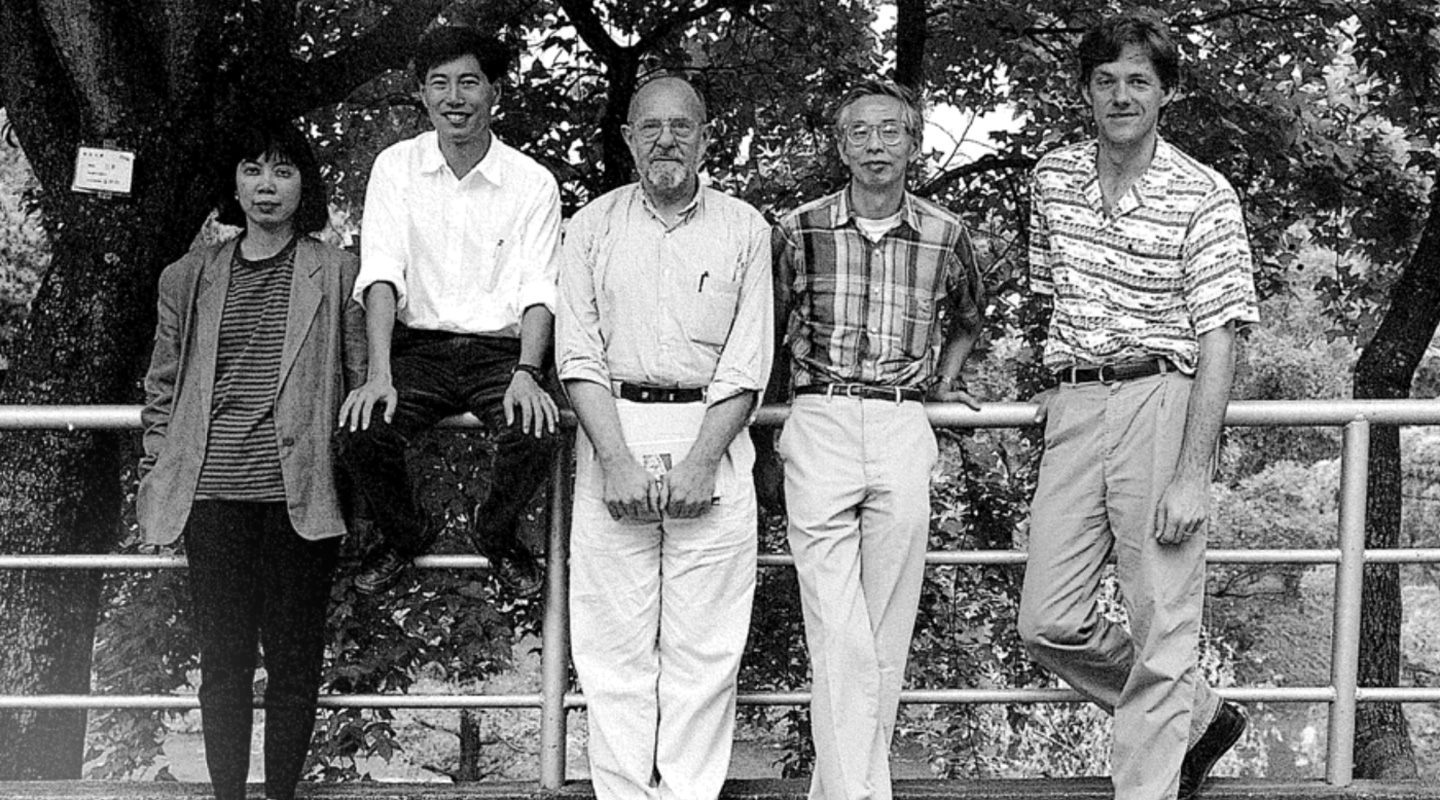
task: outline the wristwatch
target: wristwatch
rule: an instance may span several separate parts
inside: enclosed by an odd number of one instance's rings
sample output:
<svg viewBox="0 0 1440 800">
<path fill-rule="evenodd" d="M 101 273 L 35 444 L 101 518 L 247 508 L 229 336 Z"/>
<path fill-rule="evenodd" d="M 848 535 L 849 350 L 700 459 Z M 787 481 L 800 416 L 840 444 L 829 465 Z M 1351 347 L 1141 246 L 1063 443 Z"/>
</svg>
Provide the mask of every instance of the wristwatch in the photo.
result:
<svg viewBox="0 0 1440 800">
<path fill-rule="evenodd" d="M 530 364 L 518 363 L 512 371 L 512 378 L 515 373 L 523 372 L 529 374 L 537 383 L 542 382 L 544 371 L 542 367 Z"/>
</svg>

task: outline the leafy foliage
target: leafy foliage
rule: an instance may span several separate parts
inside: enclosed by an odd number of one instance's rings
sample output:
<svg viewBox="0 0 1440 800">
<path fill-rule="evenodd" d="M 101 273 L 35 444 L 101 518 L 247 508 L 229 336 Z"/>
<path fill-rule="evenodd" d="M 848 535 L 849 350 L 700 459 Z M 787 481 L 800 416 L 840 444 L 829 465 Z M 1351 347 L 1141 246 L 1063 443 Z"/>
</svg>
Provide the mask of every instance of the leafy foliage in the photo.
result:
<svg viewBox="0 0 1440 800">
<path fill-rule="evenodd" d="M 0 375 L 7 365 L 5 358 L 9 343 L 16 337 L 38 285 L 39 279 L 49 264 L 49 247 L 31 196 L 39 187 L 22 153 L 10 138 L 4 110 L 0 109 L 0 163 Z"/>
<path fill-rule="evenodd" d="M 1162 126 L 1166 138 L 1228 176 L 1244 199 L 1267 323 L 1251 335 L 1237 394 L 1249 398 L 1340 397 L 1355 347 L 1376 329 L 1394 274 L 1419 233 L 1436 158 L 1434 10 L 1398 0 L 1361 4 L 1289 0 L 1253 5 L 1224 0 L 1154 2 L 1179 32 L 1189 70 Z M 844 183 L 829 133 L 831 105 L 852 79 L 889 68 L 890 33 L 876 33 L 877 4 L 863 0 L 747 2 L 678 3 L 468 0 L 446 5 L 443 19 L 476 22 L 523 48 L 496 120 L 497 132 L 557 173 L 568 212 L 629 177 L 629 156 L 617 143 L 625 105 L 637 82 L 658 69 L 682 68 L 705 89 L 716 128 L 704 168 L 713 183 L 775 216 Z M 928 101 L 978 114 L 1008 109 L 1018 125 L 989 133 L 986 154 L 935 135 L 911 182 L 916 191 L 964 214 L 984 252 L 990 321 L 976 384 L 989 399 L 1028 397 L 1041 387 L 1039 358 L 1048 319 L 1024 289 L 1029 166 L 1053 146 L 1087 137 L 1088 121 L 1076 90 L 1073 50 L 1081 29 L 1119 2 L 929 0 L 925 8 Z M 335 586 L 328 687 L 337 691 L 406 690 L 423 676 L 474 686 L 506 667 L 514 637 L 534 628 L 534 610 L 472 574 L 431 573 L 402 595 L 362 602 L 342 579 Z M 1020 652 L 1013 627 L 1019 572 L 1005 567 L 944 567 L 928 572 L 909 680 L 914 686 L 1037 685 L 1047 682 Z M 1331 528 L 1322 481 L 1332 431 L 1230 431 L 1225 444 L 1226 485 L 1217 498 L 1217 542 L 1301 542 Z M 944 465 L 934 481 L 932 547 L 1006 549 L 1022 545 L 1038 447 L 1035 431 L 983 431 L 944 438 Z M 941 774 L 994 774 L 1002 757 L 1040 764 L 1042 742 L 1055 770 L 1095 770 L 1099 719 L 1081 709 L 978 709 L 960 706 L 908 715 L 901 732 L 931 745 Z M 344 102 L 311 108 L 305 118 L 335 190 L 336 217 L 346 236 L 363 227 L 364 181 L 379 149 L 426 126 L 409 73 L 392 69 L 363 84 Z M 96 670 L 97 684 L 125 691 L 166 691 L 181 686 L 195 658 L 185 650 L 169 573 L 112 581 Z M 769 568 L 761 576 L 742 686 L 794 690 L 806 685 L 808 668 L 793 573 Z M 430 508 L 448 525 L 442 547 L 460 550 L 484 459 L 484 442 L 441 435 L 418 458 Z M 317 734 L 312 774 L 329 781 L 362 777 L 358 759 L 402 748 L 388 711 L 331 712 Z M 299 35 L 283 49 L 311 62 L 332 54 L 387 13 L 369 0 L 310 0 L 295 6 Z M 121 775 L 150 759 L 161 716 L 113 712 L 96 717 L 92 774 Z M 237 12 L 224 28 L 222 71 L 234 76 L 275 47 L 246 26 L 260 21 Z M 1221 598 L 1294 588 L 1304 571 L 1229 569 L 1215 572 Z M 794 738 L 783 769 L 797 775 L 809 769 L 808 717 L 802 709 L 751 711 Z M 1245 641 L 1245 614 L 1222 600 L 1214 622 L 1216 654 Z M 761 527 L 763 549 L 783 552 L 783 522 L 770 518 Z M 248 15 L 284 6 L 252 2 Z M 0 267 L 12 262 L 0 237 Z M 1000 745 L 1004 728 L 1023 732 Z"/>
</svg>

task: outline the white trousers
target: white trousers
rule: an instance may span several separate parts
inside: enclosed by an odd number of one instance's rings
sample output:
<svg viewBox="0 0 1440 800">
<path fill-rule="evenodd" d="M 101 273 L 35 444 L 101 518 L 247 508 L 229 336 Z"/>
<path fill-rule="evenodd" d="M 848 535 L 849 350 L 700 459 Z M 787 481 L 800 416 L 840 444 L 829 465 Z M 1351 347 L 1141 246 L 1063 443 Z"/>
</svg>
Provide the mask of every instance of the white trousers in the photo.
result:
<svg viewBox="0 0 1440 800">
<path fill-rule="evenodd" d="M 811 710 L 816 766 L 810 789 L 810 800 L 891 800 L 889 753 L 923 577 L 930 517 L 929 496 L 930 475 L 937 456 L 937 444 L 921 403 L 818 396 L 796 397 L 777 448 L 784 461 L 789 543 L 796 562 L 813 676 Z"/>
<path fill-rule="evenodd" d="M 742 432 L 731 445 L 717 475 L 717 502 L 702 518 L 640 522 L 612 520 L 603 502 L 603 473 L 583 432 L 577 434 L 577 473 L 571 541 L 571 626 L 573 659 L 588 706 L 589 758 L 593 786 L 598 800 L 716 800 L 728 771 L 734 732 L 736 681 L 749 626 L 757 569 L 756 501 L 751 473 L 755 455 L 747 432 Z M 638 404 L 616 400 L 633 450 L 636 430 L 652 441 L 676 443 L 694 439 L 704 412 L 703 404 Z"/>
</svg>

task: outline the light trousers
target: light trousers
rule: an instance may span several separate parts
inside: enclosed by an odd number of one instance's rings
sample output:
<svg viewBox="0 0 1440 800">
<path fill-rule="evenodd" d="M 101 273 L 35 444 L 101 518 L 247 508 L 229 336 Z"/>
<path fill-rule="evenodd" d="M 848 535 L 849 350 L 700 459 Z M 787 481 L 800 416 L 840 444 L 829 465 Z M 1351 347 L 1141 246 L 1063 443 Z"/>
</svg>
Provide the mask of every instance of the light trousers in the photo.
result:
<svg viewBox="0 0 1440 800">
<path fill-rule="evenodd" d="M 755 455 L 747 431 L 736 437 L 718 471 L 716 503 L 704 517 L 640 522 L 612 519 L 603 502 L 603 473 L 582 430 L 577 436 L 577 474 L 571 542 L 571 619 L 573 659 L 587 703 L 591 779 L 598 800 L 716 800 L 728 771 L 734 733 L 736 682 L 749 627 L 757 570 L 757 508 L 751 472 Z M 703 404 L 637 404 L 616 400 L 633 450 L 635 430 L 659 441 L 693 440 L 704 412 Z"/>
<path fill-rule="evenodd" d="M 921 403 L 808 395 L 795 398 L 778 446 L 785 468 L 789 544 L 795 559 L 813 675 L 810 715 L 817 759 L 809 795 L 812 800 L 891 800 L 889 752 L 923 577 L 930 517 L 929 484 L 938 448 Z"/>
<path fill-rule="evenodd" d="M 1179 544 L 1162 544 L 1155 538 L 1155 510 L 1178 465 L 1192 380 L 1176 372 L 1118 383 L 1063 384 L 1048 407 L 1043 457 L 1031 516 L 1028 559 L 1019 618 L 1020 634 L 1035 659 L 1114 716 L 1113 778 L 1116 800 L 1173 800 L 1177 795 L 1180 766 L 1187 748 L 1198 740 L 1218 710 L 1219 699 L 1198 673 L 1197 656 L 1205 586 L 1205 530 Z M 1102 616 L 1098 603 L 1102 571 L 1113 554 L 1130 630 Z"/>
</svg>

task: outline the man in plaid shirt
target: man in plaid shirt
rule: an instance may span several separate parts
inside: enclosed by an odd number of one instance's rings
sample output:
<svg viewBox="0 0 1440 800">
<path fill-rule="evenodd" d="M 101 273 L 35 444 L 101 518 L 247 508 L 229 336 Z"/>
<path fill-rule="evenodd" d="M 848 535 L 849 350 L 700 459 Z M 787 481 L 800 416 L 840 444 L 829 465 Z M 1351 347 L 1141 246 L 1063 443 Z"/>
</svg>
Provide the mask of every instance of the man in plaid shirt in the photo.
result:
<svg viewBox="0 0 1440 800">
<path fill-rule="evenodd" d="M 981 327 L 981 285 L 967 232 L 955 214 L 905 191 L 906 169 L 919 154 L 922 118 L 914 95 L 894 83 L 873 81 L 857 86 L 842 98 L 835 119 L 839 153 L 851 174 L 846 188 L 800 207 L 776 225 L 773 240 L 778 314 L 795 397 L 777 449 L 784 464 L 790 543 L 799 580 L 813 674 L 812 727 L 817 758 L 811 800 L 890 800 L 889 749 L 922 581 L 930 518 L 929 483 L 938 450 L 922 399 L 974 403 L 959 377 Z"/>
</svg>

